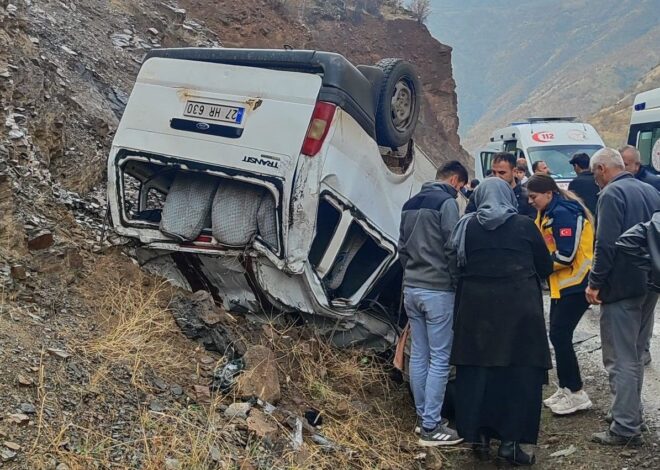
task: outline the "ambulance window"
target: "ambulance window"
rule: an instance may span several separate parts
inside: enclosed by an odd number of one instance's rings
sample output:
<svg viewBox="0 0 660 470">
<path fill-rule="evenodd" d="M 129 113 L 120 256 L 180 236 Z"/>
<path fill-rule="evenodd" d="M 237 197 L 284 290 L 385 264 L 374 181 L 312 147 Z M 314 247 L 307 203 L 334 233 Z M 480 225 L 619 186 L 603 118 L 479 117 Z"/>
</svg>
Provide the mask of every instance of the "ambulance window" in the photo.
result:
<svg viewBox="0 0 660 470">
<path fill-rule="evenodd" d="M 494 154 L 493 152 L 481 152 L 480 156 L 482 167 L 482 172 L 484 177 L 485 177 L 487 172 L 492 169 L 492 158 Z"/>
<path fill-rule="evenodd" d="M 505 146 L 504 151 L 506 152 L 515 153 L 515 152 L 517 148 L 517 141 L 513 140 L 511 141 L 505 141 Z"/>
<path fill-rule="evenodd" d="M 660 122 L 655 127 L 648 130 L 644 130 L 639 133 L 638 144 L 637 146 L 640 152 L 641 156 L 642 165 L 652 165 L 652 158 L 653 150 L 660 151 Z"/>
</svg>

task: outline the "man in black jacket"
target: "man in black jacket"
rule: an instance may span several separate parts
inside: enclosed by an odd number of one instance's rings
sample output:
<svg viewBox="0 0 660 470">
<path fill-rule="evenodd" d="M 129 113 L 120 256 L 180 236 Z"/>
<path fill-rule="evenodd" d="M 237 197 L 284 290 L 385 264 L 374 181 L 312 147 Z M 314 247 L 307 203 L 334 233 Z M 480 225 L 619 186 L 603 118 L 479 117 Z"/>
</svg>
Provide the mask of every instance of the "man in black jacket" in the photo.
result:
<svg viewBox="0 0 660 470">
<path fill-rule="evenodd" d="M 595 181 L 593 173 L 590 171 L 589 166 L 590 159 L 588 154 L 584 153 L 576 153 L 571 159 L 569 163 L 572 164 L 577 175 L 569 184 L 568 189 L 580 197 L 590 211 L 595 217 L 597 207 L 599 188 Z"/>
<path fill-rule="evenodd" d="M 623 253 L 617 252 L 616 243 L 621 235 L 636 224 L 648 222 L 660 207 L 660 193 L 651 186 L 636 179 L 626 170 L 620 153 L 613 149 L 605 148 L 598 151 L 591 159 L 590 166 L 598 185 L 602 188 L 598 203 L 598 218 L 594 259 L 586 292 L 587 300 L 592 304 L 601 304 L 601 336 L 603 361 L 608 374 L 613 397 L 611 410 L 612 422 L 608 430 L 593 435 L 592 439 L 597 443 L 609 445 L 639 444 L 643 419 L 641 411 L 641 393 L 644 374 L 643 357 L 645 348 L 652 333 L 654 312 L 658 294 L 647 289 L 648 275 L 633 263 L 625 259 Z"/>
<path fill-rule="evenodd" d="M 517 200 L 519 214 L 529 216 L 527 217 L 536 218 L 537 212 L 529 203 L 527 190 L 518 182 L 514 176 L 514 171 L 517 163 L 514 155 L 506 152 L 502 152 L 494 155 L 492 159 L 492 174 L 508 183 L 512 188 Z M 476 205 L 473 197 L 471 197 L 466 208 L 466 213 L 471 213 L 476 211 Z"/>
<path fill-rule="evenodd" d="M 660 176 L 654 174 L 641 164 L 641 156 L 638 149 L 631 145 L 626 145 L 619 150 L 624 162 L 626 171 L 630 172 L 635 178 L 653 186 L 656 190 L 660 191 Z"/>
</svg>

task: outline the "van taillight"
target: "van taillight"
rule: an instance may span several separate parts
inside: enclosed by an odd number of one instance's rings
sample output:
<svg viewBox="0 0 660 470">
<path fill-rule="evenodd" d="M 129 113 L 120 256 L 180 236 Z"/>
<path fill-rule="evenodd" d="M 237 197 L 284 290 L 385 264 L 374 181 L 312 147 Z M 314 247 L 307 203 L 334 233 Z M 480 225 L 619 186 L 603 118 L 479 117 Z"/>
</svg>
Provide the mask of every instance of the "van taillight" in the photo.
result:
<svg viewBox="0 0 660 470">
<path fill-rule="evenodd" d="M 318 154 L 329 131 L 336 109 L 336 105 L 330 103 L 318 101 L 316 104 L 308 130 L 302 148 L 301 152 L 305 155 L 312 157 Z"/>
</svg>

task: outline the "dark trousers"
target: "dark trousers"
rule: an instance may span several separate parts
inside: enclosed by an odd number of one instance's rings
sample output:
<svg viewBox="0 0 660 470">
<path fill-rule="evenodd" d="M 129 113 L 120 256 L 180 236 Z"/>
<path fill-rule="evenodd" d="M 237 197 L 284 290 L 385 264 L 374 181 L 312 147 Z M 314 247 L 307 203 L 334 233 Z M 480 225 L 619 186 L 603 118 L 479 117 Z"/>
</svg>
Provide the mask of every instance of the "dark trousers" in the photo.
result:
<svg viewBox="0 0 660 470">
<path fill-rule="evenodd" d="M 579 367 L 573 344 L 573 334 L 579 322 L 589 305 L 583 293 L 576 293 L 557 299 L 552 299 L 550 313 L 550 339 L 555 351 L 557 372 L 560 387 L 570 389 L 573 393 L 581 390 L 583 386 Z"/>
<path fill-rule="evenodd" d="M 616 434 L 627 437 L 640 435 L 643 418 L 641 396 L 644 376 L 643 353 L 653 330 L 655 308 L 659 294 L 651 292 L 640 297 L 626 299 L 601 306 L 601 331 L 603 362 L 608 373 L 613 399 L 611 411 L 613 420 L 610 430 Z"/>
</svg>

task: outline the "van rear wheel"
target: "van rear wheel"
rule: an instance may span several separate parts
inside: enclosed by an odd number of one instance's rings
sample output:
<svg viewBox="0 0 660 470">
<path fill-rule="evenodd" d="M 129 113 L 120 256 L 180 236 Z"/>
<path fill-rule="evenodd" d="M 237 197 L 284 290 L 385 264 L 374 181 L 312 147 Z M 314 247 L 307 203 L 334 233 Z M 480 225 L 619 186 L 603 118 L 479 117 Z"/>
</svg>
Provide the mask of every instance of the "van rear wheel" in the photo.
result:
<svg viewBox="0 0 660 470">
<path fill-rule="evenodd" d="M 410 63 L 401 59 L 388 58 L 380 61 L 375 65 L 383 71 L 384 76 L 379 95 L 378 108 L 376 114 L 376 134 L 377 142 L 380 146 L 396 148 L 407 144 L 412 137 L 418 120 L 421 101 L 421 85 L 414 68 Z"/>
</svg>

